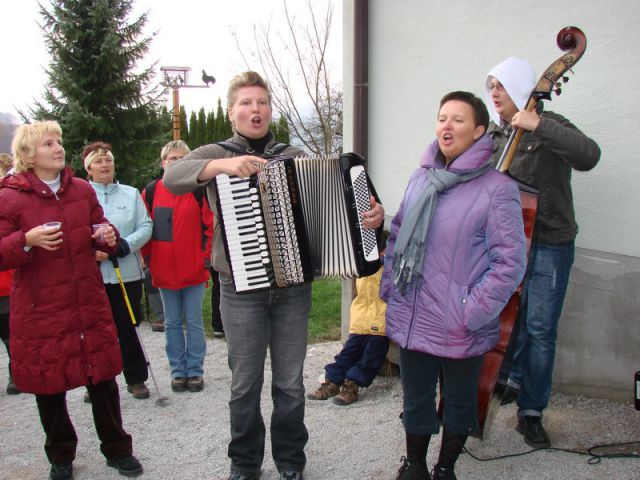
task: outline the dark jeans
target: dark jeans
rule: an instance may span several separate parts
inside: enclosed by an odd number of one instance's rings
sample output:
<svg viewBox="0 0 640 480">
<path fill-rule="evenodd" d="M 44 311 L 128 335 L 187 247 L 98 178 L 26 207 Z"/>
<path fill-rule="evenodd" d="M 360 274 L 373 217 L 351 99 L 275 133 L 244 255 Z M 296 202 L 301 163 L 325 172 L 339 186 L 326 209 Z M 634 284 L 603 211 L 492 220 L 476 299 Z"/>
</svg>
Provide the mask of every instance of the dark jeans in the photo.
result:
<svg viewBox="0 0 640 480">
<path fill-rule="evenodd" d="M 278 288 L 250 293 L 236 294 L 229 278 L 220 274 L 221 296 L 221 309 L 224 320 L 228 349 L 228 361 L 232 374 L 230 406 L 231 439 L 227 453 L 232 461 L 231 470 L 251 475 L 259 473 L 263 461 L 265 441 L 265 426 L 260 407 L 266 354 L 270 352 L 272 377 L 271 395 L 273 403 L 270 427 L 273 457 L 278 471 L 292 470 L 302 471 L 306 463 L 304 448 L 308 440 L 308 433 L 304 423 L 305 402 L 303 378 L 303 366 L 306 355 L 307 341 L 308 313 L 311 305 L 311 284 L 287 288 Z"/>
<path fill-rule="evenodd" d="M 115 460 L 132 454 L 132 437 L 123 430 L 117 382 L 113 379 L 95 385 L 89 384 L 87 388 L 91 401 L 95 427 L 101 443 L 100 449 L 105 457 L 110 460 Z M 48 459 L 51 464 L 72 462 L 75 458 L 77 442 L 77 436 L 68 414 L 66 400 L 66 392 L 50 395 L 35 395 L 41 421 L 46 435 L 45 450 Z"/>
<path fill-rule="evenodd" d="M 212 289 L 211 296 L 211 309 L 212 315 L 211 324 L 214 332 L 224 332 L 224 330 L 221 313 L 220 312 L 220 290 L 219 275 L 217 271 L 210 267 L 209 269 L 211 276 Z"/>
<path fill-rule="evenodd" d="M 128 385 L 146 382 L 148 378 L 147 364 L 126 304 L 123 293 L 119 284 L 104 284 L 109 300 L 113 316 L 116 324 L 123 363 L 123 374 Z M 137 324 L 143 318 L 141 309 L 142 281 L 125 282 L 125 287 Z"/>
<path fill-rule="evenodd" d="M 144 287 L 147 293 L 147 296 L 150 308 L 157 321 L 161 321 L 164 322 L 164 310 L 161 297 L 158 288 L 154 287 L 152 283 L 152 276 L 150 271 L 147 266 L 144 270 L 145 275 L 144 280 Z M 151 320 L 149 317 L 148 319 L 150 322 Z"/>
<path fill-rule="evenodd" d="M 466 435 L 478 431 L 478 419 L 477 396 L 478 382 L 483 355 L 462 359 L 446 358 L 400 348 L 400 365 L 404 399 L 403 404 L 403 423 L 407 433 L 417 435 L 432 435 L 438 433 L 440 421 L 436 410 L 436 384 L 441 378 L 444 412 L 444 426 L 453 435 Z"/>
<path fill-rule="evenodd" d="M 364 388 L 370 386 L 385 360 L 389 346 L 389 341 L 386 336 L 378 335 L 350 334 L 341 351 L 335 357 L 335 362 L 325 365 L 326 379 L 340 386 L 346 378 L 353 381 Z"/>
</svg>

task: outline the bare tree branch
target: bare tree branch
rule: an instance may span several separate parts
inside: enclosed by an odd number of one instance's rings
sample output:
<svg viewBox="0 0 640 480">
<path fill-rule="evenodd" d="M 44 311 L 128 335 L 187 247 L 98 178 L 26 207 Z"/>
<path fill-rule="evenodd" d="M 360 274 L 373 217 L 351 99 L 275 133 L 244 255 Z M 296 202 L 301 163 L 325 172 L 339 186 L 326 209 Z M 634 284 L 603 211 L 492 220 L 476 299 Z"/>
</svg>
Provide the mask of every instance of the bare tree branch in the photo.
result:
<svg viewBox="0 0 640 480">
<path fill-rule="evenodd" d="M 329 3 L 321 19 L 308 1 L 309 22 L 301 26 L 290 12 L 287 0 L 283 0 L 284 14 L 287 26 L 286 31 L 279 35 L 273 35 L 270 22 L 253 27 L 253 47 L 247 48 L 242 46 L 236 33 L 233 32 L 236 45 L 242 59 L 248 69 L 260 69 L 271 86 L 273 104 L 276 111 L 287 120 L 292 139 L 315 155 L 339 152 L 342 146 L 342 93 L 331 84 L 331 73 L 327 65 L 326 58 L 333 18 L 333 5 Z"/>
</svg>

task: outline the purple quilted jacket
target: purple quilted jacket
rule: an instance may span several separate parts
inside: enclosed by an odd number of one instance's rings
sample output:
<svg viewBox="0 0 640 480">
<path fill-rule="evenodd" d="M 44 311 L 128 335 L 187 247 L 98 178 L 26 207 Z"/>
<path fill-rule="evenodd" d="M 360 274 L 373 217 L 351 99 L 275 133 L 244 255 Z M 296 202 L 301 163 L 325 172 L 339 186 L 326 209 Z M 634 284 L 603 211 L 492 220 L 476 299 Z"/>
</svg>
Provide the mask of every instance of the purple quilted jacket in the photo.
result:
<svg viewBox="0 0 640 480">
<path fill-rule="evenodd" d="M 416 288 L 409 288 L 403 297 L 395 286 L 391 270 L 395 241 L 406 211 L 429 182 L 425 167 L 446 168 L 435 140 L 421 157 L 421 167 L 413 173 L 398 212 L 393 219 L 385 257 L 386 261 L 379 294 L 386 303 L 387 336 L 403 348 L 450 358 L 466 358 L 486 353 L 497 343 L 499 334 L 498 315 L 523 278 L 526 266 L 526 247 L 519 192 L 516 183 L 504 174 L 492 169 L 468 182 L 460 184 L 441 194 L 432 221 L 426 243 L 422 276 Z M 449 165 L 451 171 L 461 172 L 474 169 L 487 161 L 492 154 L 493 142 L 485 135 L 468 150 Z"/>
</svg>

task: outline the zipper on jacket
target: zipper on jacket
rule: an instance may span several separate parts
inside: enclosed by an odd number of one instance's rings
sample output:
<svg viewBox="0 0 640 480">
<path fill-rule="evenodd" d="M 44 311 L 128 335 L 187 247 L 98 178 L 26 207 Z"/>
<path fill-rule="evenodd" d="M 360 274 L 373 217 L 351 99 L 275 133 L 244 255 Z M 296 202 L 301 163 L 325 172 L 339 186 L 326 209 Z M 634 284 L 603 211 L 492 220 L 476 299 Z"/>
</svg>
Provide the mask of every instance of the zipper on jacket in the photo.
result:
<svg viewBox="0 0 640 480">
<path fill-rule="evenodd" d="M 416 317 L 417 304 L 419 281 L 416 284 L 414 291 L 414 297 L 411 321 L 410 321 L 408 333 L 406 340 L 406 344 L 404 348 L 408 350 L 409 340 L 413 332 L 413 328 L 415 323 Z"/>
</svg>

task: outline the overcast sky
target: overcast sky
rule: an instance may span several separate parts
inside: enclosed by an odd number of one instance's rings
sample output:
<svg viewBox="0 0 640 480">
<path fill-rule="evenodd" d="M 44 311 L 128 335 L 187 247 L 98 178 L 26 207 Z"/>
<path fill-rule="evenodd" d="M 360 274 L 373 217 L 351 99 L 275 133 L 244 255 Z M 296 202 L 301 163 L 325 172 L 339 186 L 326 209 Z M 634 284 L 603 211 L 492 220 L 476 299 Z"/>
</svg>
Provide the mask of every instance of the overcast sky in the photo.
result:
<svg viewBox="0 0 640 480">
<path fill-rule="evenodd" d="M 144 0 L 134 0 L 134 13 L 149 12 L 146 33 L 158 32 L 152 43 L 150 52 L 142 65 L 146 67 L 157 60 L 158 71 L 155 81 L 161 82 L 159 66 L 186 66 L 191 68 L 190 84 L 201 84 L 201 69 L 216 78 L 216 84 L 209 88 L 180 89 L 180 102 L 189 112 L 203 107 L 207 110 L 216 110 L 218 97 L 225 103 L 226 91 L 230 77 L 246 69 L 239 56 L 232 32 L 236 32 L 243 45 L 252 46 L 253 25 L 266 24 L 271 20 L 272 31 L 285 30 L 283 0 L 183 0 L 179 2 Z M 47 77 L 44 72 L 49 60 L 39 25 L 42 21 L 36 0 L 0 0 L 0 13 L 3 23 L 0 33 L 3 72 L 0 76 L 0 112 L 9 112 L 17 116 L 15 107 L 22 109 L 41 97 Z M 341 88 L 342 68 L 341 52 L 342 44 L 342 1 L 333 0 L 334 11 L 329 61 L 332 74 Z M 289 9 L 300 23 L 309 21 L 307 0 L 288 0 Z M 315 12 L 325 12 L 328 0 L 313 0 Z M 171 95 L 167 94 L 167 106 L 171 108 Z M 41 0 L 43 6 L 49 6 L 49 0 Z M 254 69 L 260 71 L 257 64 Z"/>
</svg>

